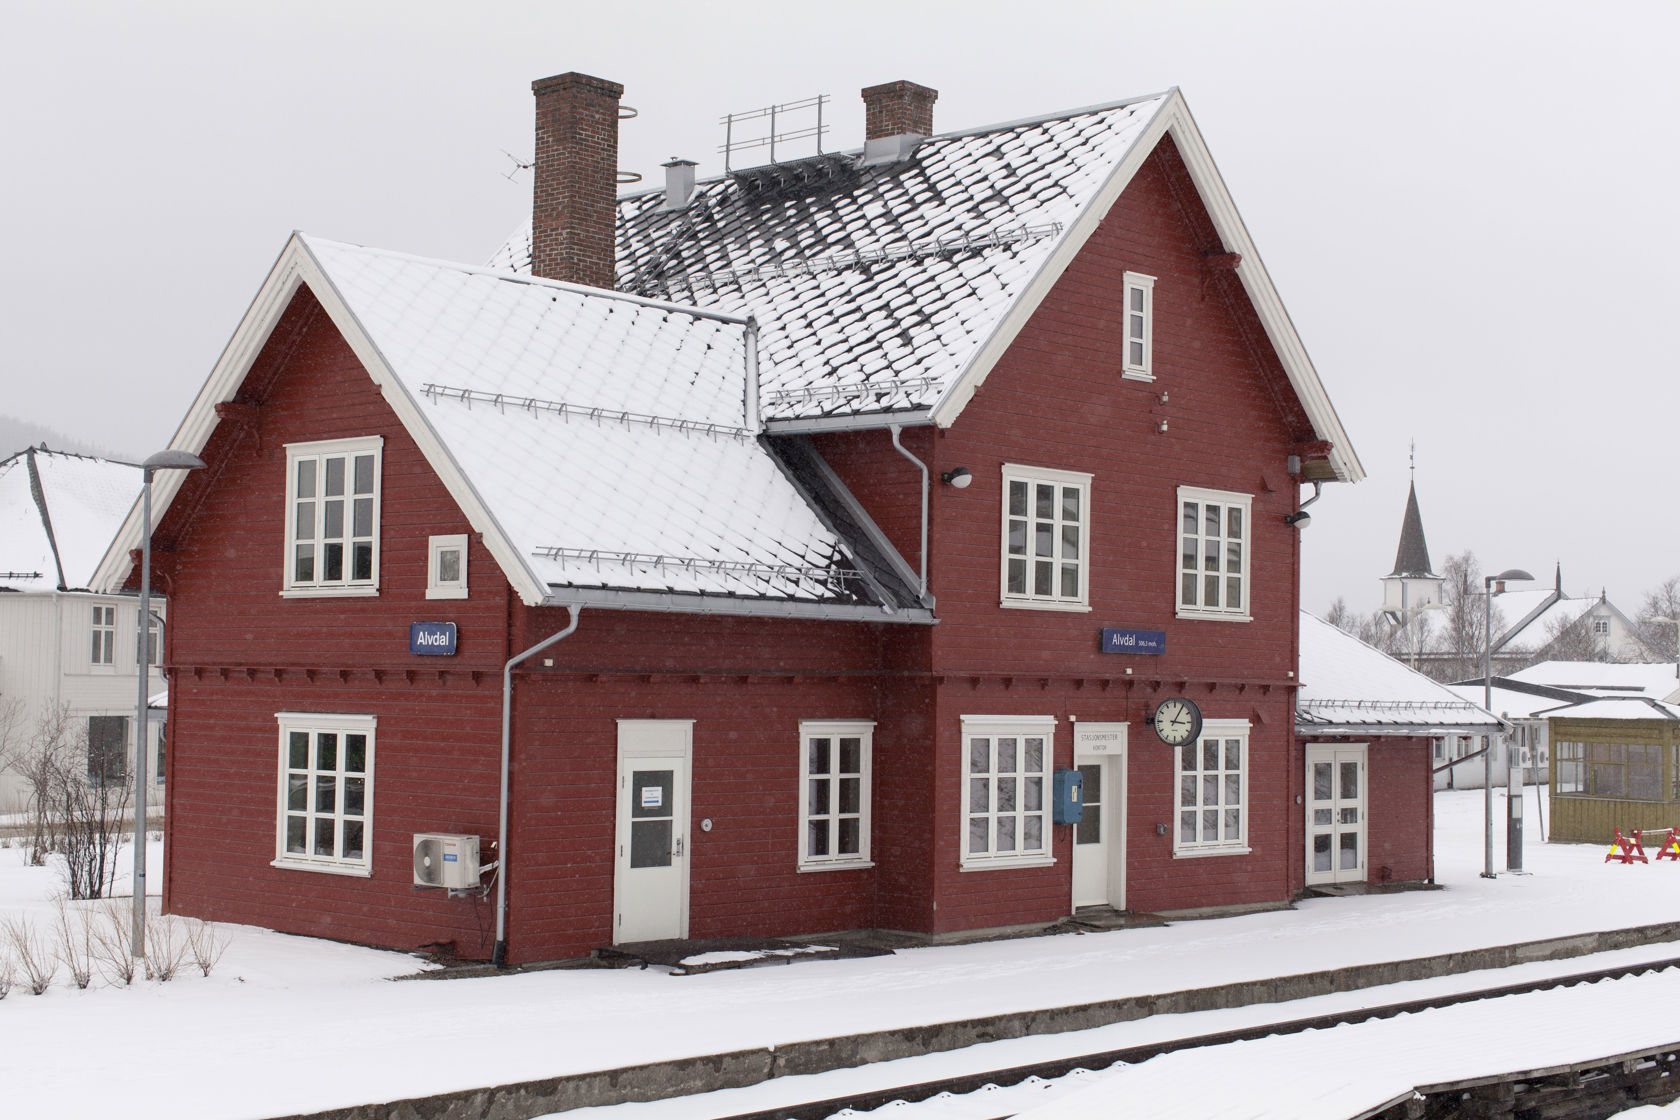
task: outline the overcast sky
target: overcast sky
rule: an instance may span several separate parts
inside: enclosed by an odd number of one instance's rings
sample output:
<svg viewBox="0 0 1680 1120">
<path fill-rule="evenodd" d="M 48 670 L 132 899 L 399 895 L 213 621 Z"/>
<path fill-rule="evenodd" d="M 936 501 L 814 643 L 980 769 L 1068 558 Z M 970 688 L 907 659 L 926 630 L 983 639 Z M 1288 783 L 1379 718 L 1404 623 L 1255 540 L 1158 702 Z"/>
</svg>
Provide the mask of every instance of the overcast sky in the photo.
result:
<svg viewBox="0 0 1680 1120">
<path fill-rule="evenodd" d="M 503 177 L 531 151 L 532 79 L 574 69 L 620 81 L 641 116 L 622 127 L 621 166 L 657 181 L 662 160 L 680 154 L 717 173 L 721 115 L 826 92 L 833 96 L 831 149 L 861 145 L 861 86 L 903 78 L 938 88 L 936 129 L 958 129 L 1181 87 L 1370 476 L 1358 487 L 1329 486 L 1307 533 L 1303 604 L 1321 613 L 1337 595 L 1369 611 L 1393 562 L 1414 439 L 1420 500 L 1434 562 L 1468 547 L 1489 570 L 1521 566 L 1548 580 L 1560 560 L 1569 592 L 1607 591 L 1630 614 L 1645 590 L 1680 571 L 1675 505 L 1677 401 L 1673 331 L 1680 305 L 1674 219 L 1680 156 L 1680 3 L 1311 2 L 893 3 L 795 4 L 354 2 L 10 2 L 0 52 L 0 223 L 9 266 L 0 273 L 0 410 L 137 457 L 165 445 L 291 231 L 478 263 L 525 217 L 529 176 Z"/>
</svg>

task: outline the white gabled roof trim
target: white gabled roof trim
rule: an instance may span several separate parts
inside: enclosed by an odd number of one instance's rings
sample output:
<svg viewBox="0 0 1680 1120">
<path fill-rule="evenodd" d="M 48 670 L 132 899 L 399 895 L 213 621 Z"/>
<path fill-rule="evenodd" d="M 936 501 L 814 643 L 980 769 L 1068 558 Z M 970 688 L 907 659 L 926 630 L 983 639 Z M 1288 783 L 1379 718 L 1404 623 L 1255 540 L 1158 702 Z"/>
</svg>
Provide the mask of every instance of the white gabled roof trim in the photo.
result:
<svg viewBox="0 0 1680 1120">
<path fill-rule="evenodd" d="M 1090 203 L 1080 213 L 1018 299 L 933 408 L 932 419 L 940 427 L 950 427 L 1091 236 L 1165 134 L 1173 138 L 1225 249 L 1242 255 L 1237 273 L 1318 437 L 1332 444 L 1330 462 L 1339 480 L 1359 482 L 1366 474 L 1277 292 L 1181 94 L 1175 86 Z"/>
</svg>

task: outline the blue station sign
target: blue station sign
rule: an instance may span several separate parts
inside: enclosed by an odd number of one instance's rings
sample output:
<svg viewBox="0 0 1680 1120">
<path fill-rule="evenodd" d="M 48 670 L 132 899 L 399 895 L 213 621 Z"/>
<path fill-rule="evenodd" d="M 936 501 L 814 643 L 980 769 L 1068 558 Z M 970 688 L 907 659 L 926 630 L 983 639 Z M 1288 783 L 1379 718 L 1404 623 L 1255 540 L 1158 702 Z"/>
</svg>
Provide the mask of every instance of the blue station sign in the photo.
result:
<svg viewBox="0 0 1680 1120">
<path fill-rule="evenodd" d="M 1165 631 L 1110 628 L 1102 628 L 1101 633 L 1101 651 L 1107 653 L 1142 655 L 1160 655 L 1165 653 L 1166 635 Z"/>
<path fill-rule="evenodd" d="M 410 627 L 409 644 L 410 654 L 438 656 L 454 656 L 457 648 L 457 625 L 452 622 L 413 622 Z"/>
</svg>

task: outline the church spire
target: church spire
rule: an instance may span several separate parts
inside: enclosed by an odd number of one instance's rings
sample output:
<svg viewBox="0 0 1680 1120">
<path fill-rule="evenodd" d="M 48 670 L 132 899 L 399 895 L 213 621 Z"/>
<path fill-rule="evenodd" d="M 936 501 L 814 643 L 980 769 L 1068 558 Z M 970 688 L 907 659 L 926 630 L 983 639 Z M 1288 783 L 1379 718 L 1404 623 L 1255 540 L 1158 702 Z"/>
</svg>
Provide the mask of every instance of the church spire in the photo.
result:
<svg viewBox="0 0 1680 1120">
<path fill-rule="evenodd" d="M 1433 573 L 1417 499 L 1414 481 L 1410 486 L 1394 568 L 1390 575 L 1402 577 L 1433 577 Z"/>
</svg>

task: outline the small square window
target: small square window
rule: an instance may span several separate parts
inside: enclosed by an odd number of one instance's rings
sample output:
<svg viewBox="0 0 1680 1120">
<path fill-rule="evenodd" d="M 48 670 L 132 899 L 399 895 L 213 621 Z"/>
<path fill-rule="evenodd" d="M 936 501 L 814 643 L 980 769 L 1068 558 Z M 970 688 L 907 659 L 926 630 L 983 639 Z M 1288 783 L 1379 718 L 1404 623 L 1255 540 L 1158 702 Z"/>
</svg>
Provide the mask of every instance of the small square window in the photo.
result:
<svg viewBox="0 0 1680 1120">
<path fill-rule="evenodd" d="M 429 537 L 428 562 L 428 585 L 426 595 L 427 599 L 453 599 L 466 598 L 468 594 L 467 571 L 468 537 L 463 535 Z"/>
</svg>

